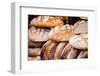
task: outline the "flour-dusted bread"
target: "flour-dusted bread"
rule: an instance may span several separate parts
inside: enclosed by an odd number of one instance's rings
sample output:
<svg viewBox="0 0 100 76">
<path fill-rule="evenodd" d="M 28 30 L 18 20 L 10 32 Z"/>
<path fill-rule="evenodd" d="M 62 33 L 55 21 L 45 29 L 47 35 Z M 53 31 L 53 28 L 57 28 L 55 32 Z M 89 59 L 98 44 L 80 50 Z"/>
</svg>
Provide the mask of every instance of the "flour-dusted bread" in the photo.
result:
<svg viewBox="0 0 100 76">
<path fill-rule="evenodd" d="M 88 47 L 88 38 L 87 34 L 83 34 L 79 35 L 74 35 L 70 37 L 69 41 L 70 45 L 71 45 L 75 48 L 80 49 L 87 49 Z"/>
<path fill-rule="evenodd" d="M 60 42 L 61 41 L 68 41 L 69 39 L 73 34 L 72 26 L 70 26 L 67 24 L 68 25 L 61 26 L 57 26 L 50 31 L 48 37 L 49 35 L 49 39 Z"/>
<path fill-rule="evenodd" d="M 33 26 L 29 28 L 28 32 L 28 36 L 29 40 L 34 41 L 41 41 L 39 42 L 43 41 L 41 42 L 46 41 L 48 40 L 48 36 L 50 29 L 46 28 L 38 28 Z"/>
<path fill-rule="evenodd" d="M 30 23 L 31 26 L 44 27 L 46 27 L 51 28 L 59 25 L 63 25 L 64 24 L 63 20 L 67 19 L 67 17 L 60 17 L 46 16 L 39 16 L 37 17 L 32 19 L 32 21 Z"/>
<path fill-rule="evenodd" d="M 83 20 L 76 22 L 74 25 L 74 29 L 73 29 L 75 34 L 86 33 L 88 33 L 88 21 Z"/>
</svg>

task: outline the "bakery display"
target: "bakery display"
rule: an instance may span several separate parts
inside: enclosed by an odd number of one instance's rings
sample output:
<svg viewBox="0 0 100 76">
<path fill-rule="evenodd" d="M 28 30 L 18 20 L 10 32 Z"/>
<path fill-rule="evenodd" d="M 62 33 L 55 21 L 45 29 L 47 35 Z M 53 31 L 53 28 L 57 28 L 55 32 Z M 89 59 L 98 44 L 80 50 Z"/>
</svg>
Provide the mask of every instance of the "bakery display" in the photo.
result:
<svg viewBox="0 0 100 76">
<path fill-rule="evenodd" d="M 83 59 L 88 58 L 88 18 L 86 17 L 78 17 L 62 16 L 39 16 L 35 15 L 33 16 L 34 15 L 30 16 L 29 15 L 28 32 L 28 59 L 29 61 L 38 60 L 50 60 L 67 59 Z"/>
</svg>

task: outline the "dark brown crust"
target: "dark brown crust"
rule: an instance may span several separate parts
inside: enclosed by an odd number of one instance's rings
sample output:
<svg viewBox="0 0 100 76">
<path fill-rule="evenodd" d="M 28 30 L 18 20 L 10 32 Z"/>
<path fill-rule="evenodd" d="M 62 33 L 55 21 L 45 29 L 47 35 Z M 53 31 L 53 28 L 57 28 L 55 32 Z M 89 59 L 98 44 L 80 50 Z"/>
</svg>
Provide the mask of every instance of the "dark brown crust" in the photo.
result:
<svg viewBox="0 0 100 76">
<path fill-rule="evenodd" d="M 66 45 L 68 43 L 64 42 L 60 42 L 57 47 L 54 55 L 54 59 L 61 59 L 61 53 Z"/>
<path fill-rule="evenodd" d="M 79 55 L 78 58 L 88 58 L 88 50 L 82 50 Z"/>
<path fill-rule="evenodd" d="M 71 50 L 72 46 L 68 43 L 63 50 L 61 56 L 62 59 L 65 59 L 67 57 L 65 56 L 69 56 L 68 55 Z"/>
<path fill-rule="evenodd" d="M 76 50 L 78 49 L 72 48 L 71 49 L 71 50 L 68 55 L 67 58 L 68 59 L 76 59 L 79 54 L 80 51 Z"/>
<path fill-rule="evenodd" d="M 46 47 L 47 47 L 53 42 L 50 40 L 48 40 L 43 46 L 41 49 L 41 59 L 43 60 L 47 59 L 45 55 Z"/>
</svg>

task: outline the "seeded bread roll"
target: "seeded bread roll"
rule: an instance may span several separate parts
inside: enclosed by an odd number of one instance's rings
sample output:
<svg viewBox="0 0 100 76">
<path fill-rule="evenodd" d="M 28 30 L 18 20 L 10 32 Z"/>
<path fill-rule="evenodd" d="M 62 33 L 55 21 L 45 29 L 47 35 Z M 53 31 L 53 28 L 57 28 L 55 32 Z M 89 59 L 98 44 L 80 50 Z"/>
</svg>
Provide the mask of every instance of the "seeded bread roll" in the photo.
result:
<svg viewBox="0 0 100 76">
<path fill-rule="evenodd" d="M 46 27 L 51 28 L 59 25 L 63 25 L 64 24 L 63 20 L 67 18 L 62 17 L 58 17 L 46 16 L 39 16 L 33 19 L 32 20 L 30 23 L 31 26 L 44 27 Z"/>
</svg>

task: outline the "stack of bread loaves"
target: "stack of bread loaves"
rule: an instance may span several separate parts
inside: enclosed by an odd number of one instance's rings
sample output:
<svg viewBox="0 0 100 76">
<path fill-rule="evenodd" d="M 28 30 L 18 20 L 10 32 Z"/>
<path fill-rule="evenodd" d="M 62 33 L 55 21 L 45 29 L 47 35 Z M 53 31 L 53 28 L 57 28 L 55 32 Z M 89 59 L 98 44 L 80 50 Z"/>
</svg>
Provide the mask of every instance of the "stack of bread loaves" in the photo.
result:
<svg viewBox="0 0 100 76">
<path fill-rule="evenodd" d="M 68 25 L 69 24 L 62 26 L 57 26 L 50 31 L 49 34 L 49 38 L 50 40 L 45 43 L 42 48 L 41 58 L 44 60 L 57 59 L 70 59 L 83 58 L 87 58 L 88 54 L 87 49 L 88 51 L 88 45 L 87 38 L 88 40 L 87 33 L 87 22 L 83 21 L 78 21 L 80 22 L 76 22 L 74 26 Z"/>
<path fill-rule="evenodd" d="M 68 18 L 66 17 L 60 17 L 46 16 L 38 16 L 34 18 L 30 21 L 30 22 L 28 30 L 28 48 L 29 46 L 28 50 L 28 54 L 29 60 L 40 60 L 41 58 L 40 59 L 41 55 L 40 57 L 41 53 L 41 49 L 44 44 L 44 43 L 48 41 L 48 37 L 50 30 L 56 26 L 63 26 L 64 24 L 65 23 L 63 21 Z"/>
<path fill-rule="evenodd" d="M 44 60 L 67 59 L 85 58 L 89 57 L 88 56 L 88 35 L 87 37 L 88 33 L 88 23 L 87 19 L 82 19 L 83 17 L 79 18 L 81 19 L 79 20 L 73 25 L 66 23 L 67 21 L 68 23 L 68 18 L 67 16 L 61 17 L 63 16 L 38 16 L 34 18 L 30 21 L 30 22 L 28 30 L 28 47 L 29 45 L 28 52 L 28 56 L 29 60 Z"/>
</svg>

